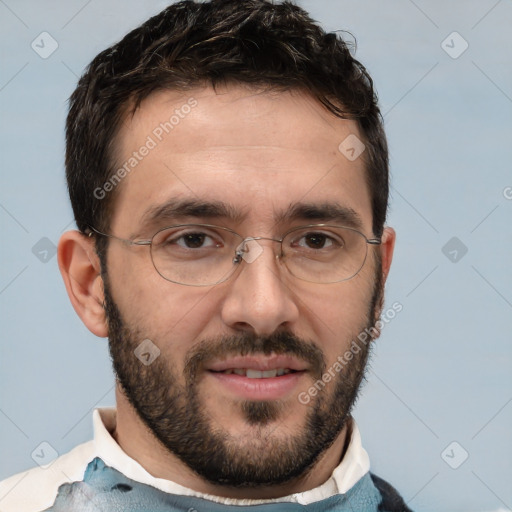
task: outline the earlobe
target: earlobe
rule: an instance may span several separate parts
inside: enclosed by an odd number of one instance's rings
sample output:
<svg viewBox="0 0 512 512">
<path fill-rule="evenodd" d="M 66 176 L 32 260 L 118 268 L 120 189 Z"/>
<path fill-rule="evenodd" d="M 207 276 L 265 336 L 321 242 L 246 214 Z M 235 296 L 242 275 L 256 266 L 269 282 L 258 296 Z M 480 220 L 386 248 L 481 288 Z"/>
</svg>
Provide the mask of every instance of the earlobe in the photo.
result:
<svg viewBox="0 0 512 512">
<path fill-rule="evenodd" d="M 94 248 L 94 240 L 77 231 L 68 231 L 61 236 L 58 247 L 58 262 L 60 271 L 64 281 L 69 298 L 76 312 L 89 330 L 94 334 L 100 337 L 108 337 L 108 331 L 104 306 L 103 281 L 100 274 L 100 262 Z"/>
</svg>

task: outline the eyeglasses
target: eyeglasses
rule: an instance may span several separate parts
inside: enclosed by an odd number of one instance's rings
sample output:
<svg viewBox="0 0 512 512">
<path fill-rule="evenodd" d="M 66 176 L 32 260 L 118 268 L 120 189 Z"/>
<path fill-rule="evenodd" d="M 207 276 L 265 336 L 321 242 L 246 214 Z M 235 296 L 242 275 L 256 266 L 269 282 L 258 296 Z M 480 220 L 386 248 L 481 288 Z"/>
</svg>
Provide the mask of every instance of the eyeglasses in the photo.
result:
<svg viewBox="0 0 512 512">
<path fill-rule="evenodd" d="M 368 245 L 381 245 L 381 239 L 368 239 L 363 233 L 351 228 L 327 224 L 310 225 L 293 228 L 277 239 L 262 237 L 243 237 L 229 228 L 207 224 L 185 224 L 166 227 L 157 231 L 150 240 L 130 240 L 103 233 L 91 227 L 87 234 L 91 236 L 96 234 L 117 240 L 129 245 L 150 246 L 150 252 L 153 264 L 157 272 L 165 279 L 174 283 L 191 286 L 210 286 L 222 283 L 231 277 L 242 262 L 251 263 L 264 251 L 258 240 L 270 240 L 280 244 L 280 250 L 276 257 L 294 277 L 309 282 L 321 284 L 335 283 L 351 279 L 360 271 L 366 261 Z"/>
</svg>

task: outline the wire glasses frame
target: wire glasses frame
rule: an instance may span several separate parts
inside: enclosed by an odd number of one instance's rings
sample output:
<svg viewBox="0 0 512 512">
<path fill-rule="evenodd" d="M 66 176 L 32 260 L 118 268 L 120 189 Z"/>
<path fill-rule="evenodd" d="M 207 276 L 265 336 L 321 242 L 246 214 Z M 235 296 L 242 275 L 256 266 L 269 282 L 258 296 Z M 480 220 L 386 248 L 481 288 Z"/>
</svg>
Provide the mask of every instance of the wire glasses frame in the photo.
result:
<svg viewBox="0 0 512 512">
<path fill-rule="evenodd" d="M 368 245 L 381 245 L 381 238 L 368 239 L 363 233 L 353 228 L 328 224 L 314 224 L 292 228 L 279 238 L 257 237 L 245 237 L 228 228 L 210 224 L 182 224 L 160 228 L 150 239 L 134 240 L 126 239 L 101 232 L 90 225 L 85 234 L 90 237 L 94 234 L 111 238 L 132 246 L 149 246 L 153 266 L 162 278 L 173 283 L 190 286 L 212 286 L 224 282 L 230 278 L 243 260 L 251 264 L 264 250 L 256 241 L 269 240 L 280 244 L 280 252 L 276 256 L 293 276 L 304 281 L 320 284 L 330 284 L 349 280 L 359 273 L 366 262 Z M 202 247 L 186 247 L 177 241 L 185 239 L 194 246 L 198 241 Z M 206 238 L 211 240 L 210 246 L 202 246 Z M 299 242 L 308 239 L 306 244 Z"/>
</svg>

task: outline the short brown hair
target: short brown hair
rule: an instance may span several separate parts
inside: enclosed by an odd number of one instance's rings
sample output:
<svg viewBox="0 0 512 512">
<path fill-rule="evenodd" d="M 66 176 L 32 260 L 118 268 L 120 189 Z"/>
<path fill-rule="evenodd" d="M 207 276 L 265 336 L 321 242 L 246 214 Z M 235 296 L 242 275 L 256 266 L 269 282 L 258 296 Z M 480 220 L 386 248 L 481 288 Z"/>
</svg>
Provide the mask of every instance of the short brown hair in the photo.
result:
<svg viewBox="0 0 512 512">
<path fill-rule="evenodd" d="M 114 156 L 115 138 L 124 117 L 135 112 L 142 100 L 154 92 L 163 89 L 186 90 L 200 86 L 233 83 L 253 84 L 279 90 L 302 90 L 314 97 L 336 116 L 355 119 L 364 138 L 366 174 L 372 204 L 374 236 L 381 236 L 386 216 L 388 200 L 388 149 L 372 80 L 364 66 L 352 57 L 348 44 L 336 33 L 327 33 L 315 23 L 305 11 L 291 2 L 273 3 L 268 0 L 214 0 L 199 3 L 188 0 L 173 4 L 126 35 L 121 41 L 97 55 L 87 68 L 71 97 L 66 127 L 66 173 L 70 197 L 77 226 L 83 233 L 90 225 L 105 232 L 109 229 L 116 191 L 101 199 L 92 192 L 104 185 L 114 173 Z M 98 241 L 98 248 L 105 242 Z"/>
</svg>

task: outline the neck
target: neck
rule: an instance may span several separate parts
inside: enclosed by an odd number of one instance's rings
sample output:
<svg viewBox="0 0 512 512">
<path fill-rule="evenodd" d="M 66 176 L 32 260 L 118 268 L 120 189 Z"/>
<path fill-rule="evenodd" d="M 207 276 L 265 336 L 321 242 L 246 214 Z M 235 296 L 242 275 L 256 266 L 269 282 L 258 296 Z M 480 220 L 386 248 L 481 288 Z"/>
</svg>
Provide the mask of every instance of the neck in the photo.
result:
<svg viewBox="0 0 512 512">
<path fill-rule="evenodd" d="M 344 456 L 350 440 L 350 430 L 351 421 L 348 421 L 331 446 L 322 454 L 308 473 L 289 482 L 274 486 L 241 489 L 213 484 L 205 480 L 193 471 L 170 451 L 166 449 L 143 422 L 131 405 L 118 384 L 116 390 L 117 414 L 116 426 L 112 436 L 126 454 L 137 462 L 154 477 L 172 481 L 182 486 L 200 493 L 228 498 L 243 499 L 273 499 L 307 491 L 315 488 L 327 481 Z"/>
</svg>

